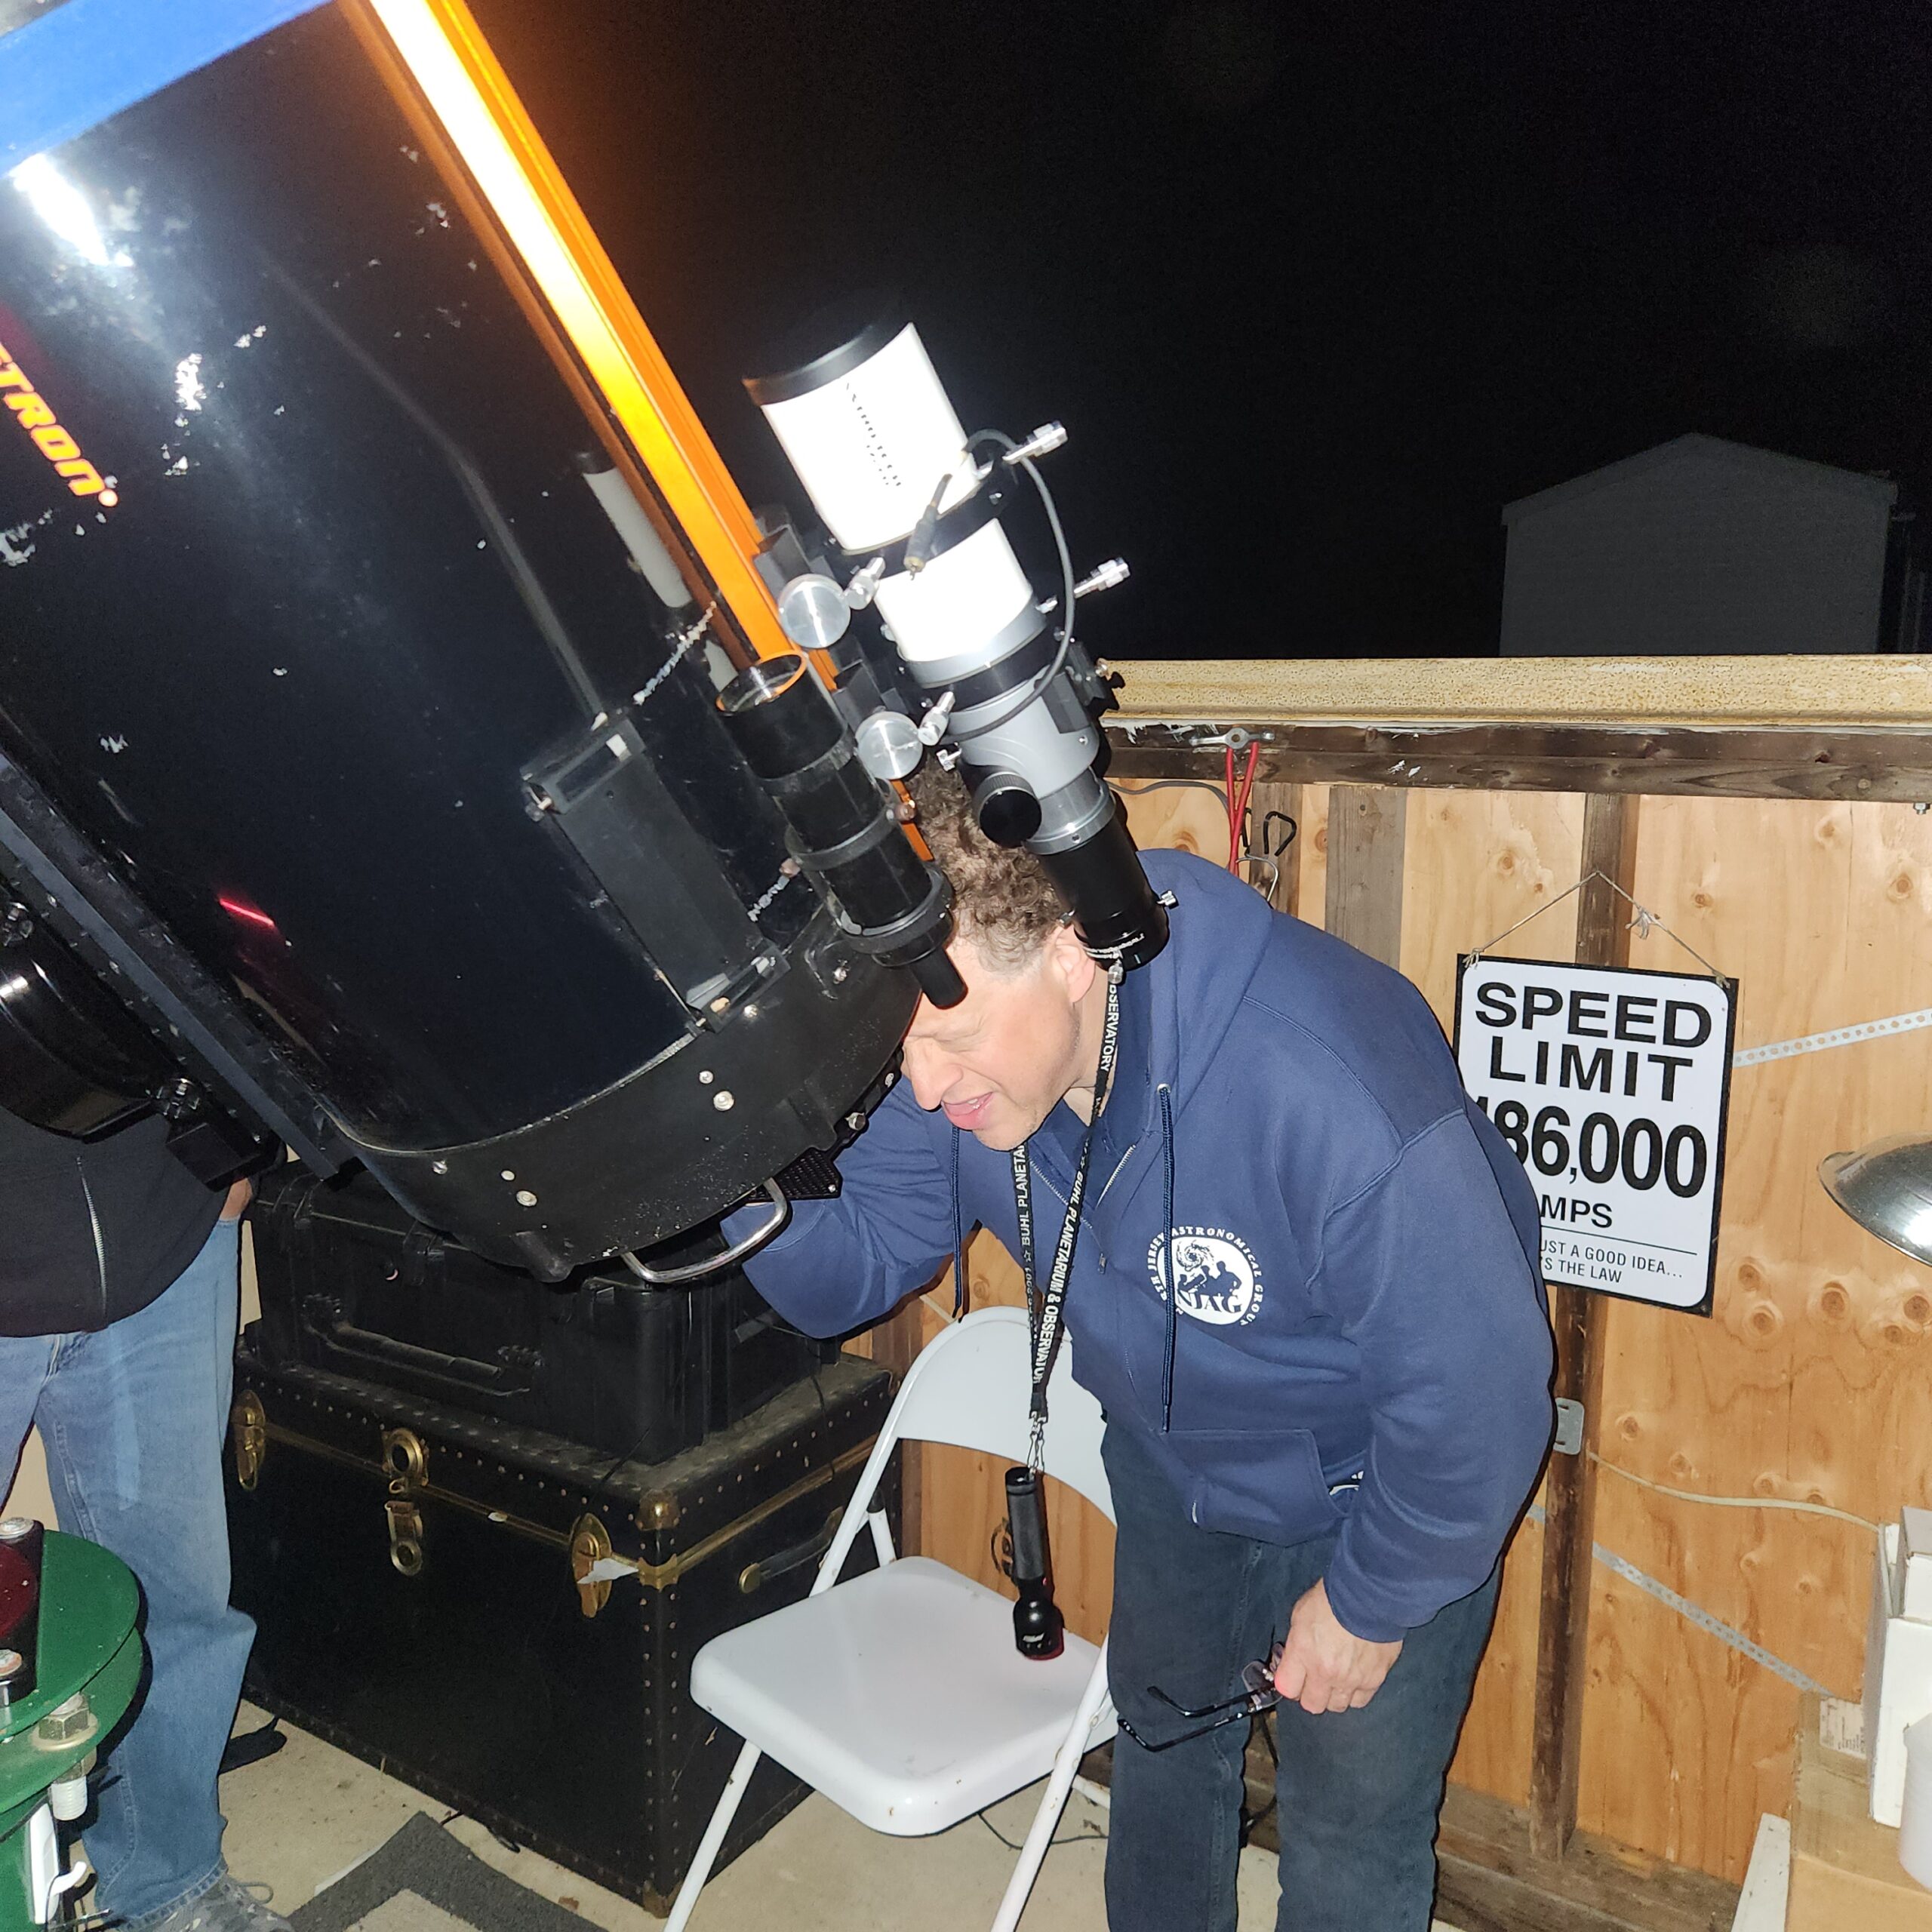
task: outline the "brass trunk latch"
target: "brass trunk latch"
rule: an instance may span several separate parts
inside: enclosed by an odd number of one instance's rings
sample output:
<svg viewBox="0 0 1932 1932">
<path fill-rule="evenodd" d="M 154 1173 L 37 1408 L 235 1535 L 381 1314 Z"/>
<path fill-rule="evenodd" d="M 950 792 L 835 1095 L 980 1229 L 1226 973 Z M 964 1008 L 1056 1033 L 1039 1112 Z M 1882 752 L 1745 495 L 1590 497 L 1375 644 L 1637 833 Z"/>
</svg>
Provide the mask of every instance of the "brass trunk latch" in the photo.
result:
<svg viewBox="0 0 1932 1932">
<path fill-rule="evenodd" d="M 572 1574 L 579 1594 L 581 1613 L 586 1619 L 595 1617 L 608 1600 L 612 1585 L 608 1579 L 592 1580 L 591 1571 L 599 1561 L 613 1555 L 613 1547 L 608 1532 L 599 1519 L 588 1512 L 578 1518 L 571 1531 L 569 1555 Z"/>
<path fill-rule="evenodd" d="M 238 1484 L 245 1492 L 254 1491 L 267 1448 L 266 1412 L 258 1395 L 252 1390 L 245 1391 L 235 1401 L 231 1414 L 231 1435 Z"/>
<path fill-rule="evenodd" d="M 408 1429 L 384 1429 L 381 1439 L 383 1463 L 389 1476 L 386 1510 L 391 1564 L 400 1574 L 410 1578 L 421 1574 L 425 1562 L 423 1544 L 423 1524 L 416 1497 L 427 1480 L 427 1450 L 420 1438 Z"/>
</svg>

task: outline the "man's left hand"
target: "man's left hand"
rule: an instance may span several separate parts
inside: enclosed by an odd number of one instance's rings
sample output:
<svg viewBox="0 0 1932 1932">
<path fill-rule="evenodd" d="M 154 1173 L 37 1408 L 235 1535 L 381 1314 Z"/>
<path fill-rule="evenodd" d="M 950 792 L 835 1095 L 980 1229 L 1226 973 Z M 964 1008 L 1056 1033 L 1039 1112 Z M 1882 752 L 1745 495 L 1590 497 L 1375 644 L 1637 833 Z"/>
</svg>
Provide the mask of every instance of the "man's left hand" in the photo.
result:
<svg viewBox="0 0 1932 1932">
<path fill-rule="evenodd" d="M 1275 1675 L 1275 1687 L 1283 1701 L 1297 1703 L 1310 1713 L 1339 1712 L 1366 1706 L 1384 1681 L 1403 1647 L 1401 1641 L 1374 1642 L 1356 1637 L 1341 1624 L 1329 1604 L 1324 1583 L 1318 1581 L 1295 1604 Z"/>
</svg>

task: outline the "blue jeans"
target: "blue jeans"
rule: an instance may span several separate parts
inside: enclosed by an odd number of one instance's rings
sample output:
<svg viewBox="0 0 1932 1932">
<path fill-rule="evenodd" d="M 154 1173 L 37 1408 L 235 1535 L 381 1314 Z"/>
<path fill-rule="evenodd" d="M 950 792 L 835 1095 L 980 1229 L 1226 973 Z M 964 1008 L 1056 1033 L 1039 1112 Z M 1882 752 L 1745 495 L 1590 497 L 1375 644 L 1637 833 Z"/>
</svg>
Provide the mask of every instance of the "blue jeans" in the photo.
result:
<svg viewBox="0 0 1932 1932">
<path fill-rule="evenodd" d="M 1284 1703 L 1276 1715 L 1281 1894 L 1277 1932 L 1428 1932 L 1435 1880 L 1434 1840 L 1445 1777 L 1494 1612 L 1497 1577 L 1410 1635 L 1389 1675 L 1367 1707 L 1315 1716 Z M 1109 1662 L 1113 1702 L 1139 1731 L 1154 1742 L 1189 1727 L 1146 1693 L 1155 1683 L 1185 1706 L 1204 1706 L 1238 1694 L 1242 1666 L 1269 1655 L 1298 1598 L 1324 1574 L 1334 1544 L 1332 1534 L 1286 1547 L 1196 1527 L 1161 1472 L 1129 1433 L 1109 1427 L 1104 1452 L 1119 1527 Z M 1247 1725 L 1235 1722 L 1166 1751 L 1146 1751 L 1122 1734 L 1115 1743 L 1106 1894 L 1110 1932 L 1235 1932 L 1239 1810 Z"/>
<path fill-rule="evenodd" d="M 149 1672 L 136 1718 L 109 1752 L 96 1822 L 85 1835 L 100 1881 L 97 1904 L 138 1928 L 205 1887 L 223 1872 L 217 1783 L 219 1764 L 232 1722 L 254 1626 L 229 1604 L 229 1559 L 220 1464 L 227 1423 L 238 1316 L 239 1224 L 219 1223 L 194 1261 L 154 1303 L 99 1332 L 0 1339 L 0 1441 L 17 1450 L 33 1422 L 41 1428 L 60 1526 L 105 1546 L 128 1565 L 141 1586 Z"/>
</svg>

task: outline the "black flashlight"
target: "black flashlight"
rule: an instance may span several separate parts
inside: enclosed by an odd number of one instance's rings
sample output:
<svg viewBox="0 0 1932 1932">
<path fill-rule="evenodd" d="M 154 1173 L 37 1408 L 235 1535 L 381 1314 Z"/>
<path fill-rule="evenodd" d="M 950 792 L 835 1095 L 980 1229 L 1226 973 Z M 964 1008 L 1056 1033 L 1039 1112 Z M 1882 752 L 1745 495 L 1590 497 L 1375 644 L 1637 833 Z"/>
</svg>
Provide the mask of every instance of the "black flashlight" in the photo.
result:
<svg viewBox="0 0 1932 1932">
<path fill-rule="evenodd" d="M 1005 1481 L 1011 1549 L 1010 1575 L 1018 1594 L 1013 1612 L 1016 1646 L 1021 1656 L 1038 1661 L 1058 1657 L 1064 1650 L 1064 1621 L 1054 1600 L 1046 1520 L 1038 1473 L 1026 1466 L 1013 1466 L 1006 1472 Z"/>
</svg>

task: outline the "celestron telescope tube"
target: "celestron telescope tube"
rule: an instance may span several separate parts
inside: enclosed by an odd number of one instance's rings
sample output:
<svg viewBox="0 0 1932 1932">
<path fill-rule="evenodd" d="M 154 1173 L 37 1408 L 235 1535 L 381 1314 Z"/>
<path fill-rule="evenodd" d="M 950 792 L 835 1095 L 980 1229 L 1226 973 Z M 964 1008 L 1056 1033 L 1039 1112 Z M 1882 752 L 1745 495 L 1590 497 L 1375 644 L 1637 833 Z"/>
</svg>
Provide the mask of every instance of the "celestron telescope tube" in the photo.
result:
<svg viewBox="0 0 1932 1932">
<path fill-rule="evenodd" d="M 8 621 L 0 634 L 0 887 L 86 961 L 206 1090 L 329 1166 L 359 1158 L 420 1218 L 553 1279 L 581 1262 L 663 1241 L 752 1193 L 804 1152 L 833 1146 L 889 1063 L 918 988 L 853 940 L 788 850 L 786 822 L 717 714 L 708 650 L 740 667 L 789 649 L 752 561 L 758 530 L 463 10 L 452 0 L 364 0 L 309 9 L 280 0 L 72 0 L 0 35 L 0 94 L 17 103 L 0 219 L 0 504 Z M 586 480 L 585 452 L 602 450 L 691 594 L 674 608 L 646 580 L 647 543 Z"/>
</svg>

